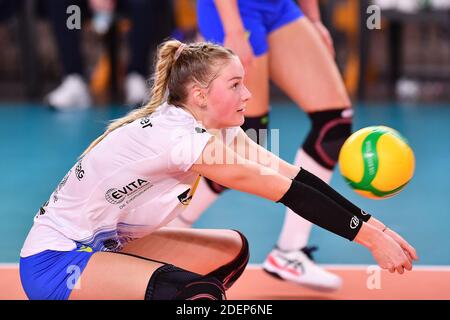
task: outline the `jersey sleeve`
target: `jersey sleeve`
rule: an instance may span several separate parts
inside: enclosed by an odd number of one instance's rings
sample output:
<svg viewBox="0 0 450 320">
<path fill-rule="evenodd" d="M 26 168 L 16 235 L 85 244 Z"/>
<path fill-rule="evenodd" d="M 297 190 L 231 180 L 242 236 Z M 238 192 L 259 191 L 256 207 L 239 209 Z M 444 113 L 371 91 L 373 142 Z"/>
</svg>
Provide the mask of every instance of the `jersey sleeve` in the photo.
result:
<svg viewBox="0 0 450 320">
<path fill-rule="evenodd" d="M 217 136 L 217 133 L 201 130 L 191 133 L 174 134 L 172 140 L 172 146 L 168 155 L 169 170 L 181 171 L 185 172 L 189 170 L 193 164 L 197 161 L 205 147 L 213 135 L 219 137 L 225 145 L 230 145 L 239 132 L 240 127 L 231 127 L 222 129 L 221 128 L 219 136 Z"/>
<path fill-rule="evenodd" d="M 209 133 L 205 131 L 203 132 L 199 132 L 191 133 L 180 135 L 172 139 L 172 145 L 169 149 L 168 158 L 168 165 L 170 170 L 178 171 L 182 171 L 184 172 L 188 171 L 201 155 L 201 154 L 209 141 L 213 136 Z"/>
</svg>

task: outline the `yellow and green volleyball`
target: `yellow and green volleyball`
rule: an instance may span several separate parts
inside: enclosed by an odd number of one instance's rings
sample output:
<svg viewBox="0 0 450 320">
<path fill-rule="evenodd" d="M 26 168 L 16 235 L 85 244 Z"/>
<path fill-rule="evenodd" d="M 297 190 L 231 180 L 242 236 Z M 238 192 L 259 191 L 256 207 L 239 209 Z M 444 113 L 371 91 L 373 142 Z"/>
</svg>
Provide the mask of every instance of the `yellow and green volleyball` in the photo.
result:
<svg viewBox="0 0 450 320">
<path fill-rule="evenodd" d="M 381 199 L 391 197 L 399 192 L 406 186 L 413 176 L 415 164 L 414 154 L 406 139 L 400 135 L 400 133 L 393 129 L 385 126 L 371 126 L 359 130 L 354 133 L 347 139 L 342 148 L 339 155 L 339 166 L 341 174 L 353 190 L 362 196 L 374 199 Z"/>
</svg>

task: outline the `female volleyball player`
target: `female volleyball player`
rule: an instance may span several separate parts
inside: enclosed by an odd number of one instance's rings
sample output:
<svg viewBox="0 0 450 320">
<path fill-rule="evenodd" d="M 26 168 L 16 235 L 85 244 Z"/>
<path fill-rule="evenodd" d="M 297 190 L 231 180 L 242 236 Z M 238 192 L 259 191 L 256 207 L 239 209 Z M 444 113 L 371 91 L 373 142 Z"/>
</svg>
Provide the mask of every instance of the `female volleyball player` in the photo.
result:
<svg viewBox="0 0 450 320">
<path fill-rule="evenodd" d="M 269 95 L 269 78 L 306 112 L 311 122 L 311 128 L 303 144 L 298 150 L 294 165 L 303 167 L 326 182 L 330 181 L 341 146 L 351 132 L 352 114 L 351 104 L 334 60 L 334 51 L 331 37 L 321 22 L 317 0 L 299 0 L 300 8 L 291 0 L 273 0 L 269 1 L 249 0 L 199 0 L 197 4 L 199 25 L 202 36 L 207 40 L 220 43 L 230 48 L 240 57 L 246 72 L 246 85 L 254 96 L 247 106 L 243 128 L 250 136 L 257 136 L 260 131 L 268 128 Z M 312 224 L 287 208 L 284 224 L 277 243 L 264 262 L 264 270 L 283 279 L 321 290 L 335 290 L 341 286 L 341 279 L 316 265 L 310 257 L 311 248 L 306 247 Z M 214 181 L 202 180 L 199 185 L 196 198 L 191 204 L 190 208 L 172 222 L 170 226 L 185 227 L 191 226 L 201 214 L 225 189 Z"/>
<path fill-rule="evenodd" d="M 177 216 L 191 201 L 200 174 L 225 186 L 282 203 L 322 227 L 368 248 L 382 268 L 401 273 L 412 268 L 411 259 L 416 257 L 413 248 L 405 241 L 384 226 L 342 197 L 326 184 L 305 170 L 285 162 L 250 140 L 239 127 L 244 121 L 244 112 L 251 95 L 243 83 L 244 71 L 239 59 L 231 50 L 210 43 L 185 44 L 172 40 L 164 43 L 159 50 L 151 101 L 146 105 L 113 122 L 102 136 L 96 139 L 67 174 L 35 217 L 34 224 L 21 251 L 20 272 L 23 287 L 28 297 L 36 299 L 225 299 L 225 292 L 242 273 L 248 261 L 248 246 L 245 237 L 235 230 L 202 230 L 162 227 Z M 247 159 L 250 153 L 259 155 L 254 161 Z M 270 156 L 271 162 L 259 163 Z"/>
</svg>

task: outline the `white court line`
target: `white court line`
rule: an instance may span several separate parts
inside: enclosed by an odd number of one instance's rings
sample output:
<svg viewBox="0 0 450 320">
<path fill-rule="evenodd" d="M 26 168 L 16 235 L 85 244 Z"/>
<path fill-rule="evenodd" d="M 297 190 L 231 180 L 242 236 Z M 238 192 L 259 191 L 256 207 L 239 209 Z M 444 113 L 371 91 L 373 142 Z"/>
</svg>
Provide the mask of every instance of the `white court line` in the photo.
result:
<svg viewBox="0 0 450 320">
<path fill-rule="evenodd" d="M 369 267 L 373 267 L 377 265 L 375 265 L 347 264 L 349 265 L 343 264 L 321 264 L 319 265 L 328 269 L 341 270 L 365 270 Z M 429 271 L 446 271 L 450 272 L 450 265 L 415 265 L 412 270 Z M 19 263 L 0 263 L 0 269 L 15 269 L 19 267 Z M 262 269 L 262 264 L 248 264 L 247 269 L 252 270 Z"/>
<path fill-rule="evenodd" d="M 0 269 L 11 269 L 18 268 L 19 266 L 19 264 L 17 263 L 0 263 Z"/>
<path fill-rule="evenodd" d="M 365 270 L 369 267 L 375 267 L 378 266 L 374 264 L 372 265 L 350 264 L 347 265 L 345 264 L 320 264 L 320 266 L 328 269 L 341 270 Z M 414 265 L 412 270 L 429 271 L 446 271 L 450 272 L 450 265 Z M 247 268 L 252 270 L 253 269 L 261 269 L 263 265 L 259 264 L 248 264 Z"/>
</svg>

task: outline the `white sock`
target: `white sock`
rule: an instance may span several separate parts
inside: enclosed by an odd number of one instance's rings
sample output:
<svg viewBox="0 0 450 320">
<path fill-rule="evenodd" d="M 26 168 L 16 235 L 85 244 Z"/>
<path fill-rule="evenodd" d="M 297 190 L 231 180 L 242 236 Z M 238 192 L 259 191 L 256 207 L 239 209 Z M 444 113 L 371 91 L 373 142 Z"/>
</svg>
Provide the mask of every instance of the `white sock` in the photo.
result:
<svg viewBox="0 0 450 320">
<path fill-rule="evenodd" d="M 301 217 L 290 209 L 286 208 L 285 218 L 282 230 L 279 237 L 277 245 L 282 250 L 290 251 L 293 250 L 297 250 L 306 246 L 307 245 L 312 225 L 312 223 Z M 299 149 L 296 155 L 294 165 L 304 168 L 329 184 L 332 175 L 332 171 L 320 165 L 302 149 Z"/>
<path fill-rule="evenodd" d="M 192 226 L 199 218 L 206 209 L 218 198 L 219 194 L 215 193 L 208 185 L 202 176 L 198 185 L 195 193 L 191 201 L 187 207 L 181 212 L 179 216 L 167 224 L 167 226 L 172 227 L 177 227 L 188 228 Z"/>
</svg>

